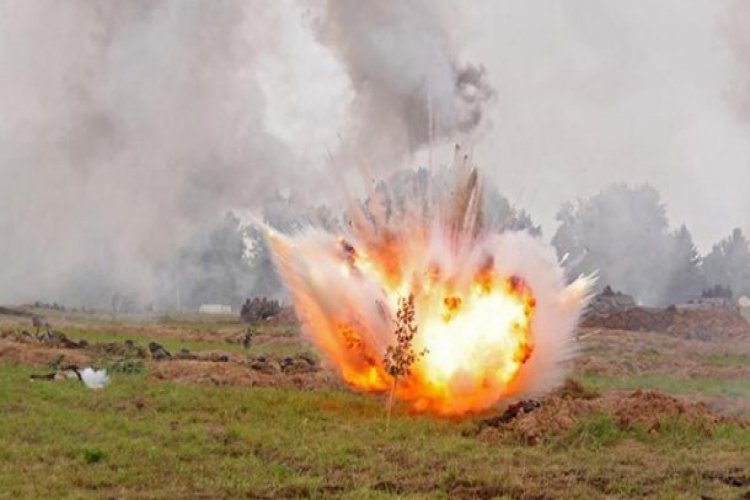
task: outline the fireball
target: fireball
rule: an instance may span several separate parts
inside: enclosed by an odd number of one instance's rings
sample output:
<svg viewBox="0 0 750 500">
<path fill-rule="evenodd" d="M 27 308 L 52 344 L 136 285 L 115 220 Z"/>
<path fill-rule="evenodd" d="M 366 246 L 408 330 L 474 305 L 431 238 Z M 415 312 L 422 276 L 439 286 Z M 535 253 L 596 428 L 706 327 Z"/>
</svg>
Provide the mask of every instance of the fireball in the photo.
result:
<svg viewBox="0 0 750 500">
<path fill-rule="evenodd" d="M 280 275 L 284 280 L 305 333 L 349 386 L 360 391 L 394 391 L 396 398 L 408 402 L 415 410 L 451 417 L 480 412 L 510 398 L 538 395 L 553 388 L 563 380 L 566 363 L 574 353 L 572 338 L 579 316 L 589 297 L 590 280 L 583 277 L 568 285 L 552 248 L 526 233 L 495 233 L 484 227 L 481 206 L 482 191 L 477 171 L 465 157 L 454 162 L 455 183 L 452 189 L 411 189 L 399 204 L 386 203 L 387 193 L 373 190 L 366 204 L 353 204 L 347 234 L 333 234 L 313 227 L 291 237 L 269 231 L 269 239 Z M 408 348 L 410 355 L 408 369 L 400 376 L 387 368 L 386 353 L 396 344 L 399 313 L 408 302 L 411 333 Z"/>
</svg>

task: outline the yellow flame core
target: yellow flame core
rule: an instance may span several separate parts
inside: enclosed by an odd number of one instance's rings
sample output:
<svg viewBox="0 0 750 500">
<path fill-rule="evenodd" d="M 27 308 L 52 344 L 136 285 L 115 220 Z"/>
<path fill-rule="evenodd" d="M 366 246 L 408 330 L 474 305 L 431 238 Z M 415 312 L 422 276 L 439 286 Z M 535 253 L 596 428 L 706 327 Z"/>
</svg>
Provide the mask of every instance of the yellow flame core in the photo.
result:
<svg viewBox="0 0 750 500">
<path fill-rule="evenodd" d="M 387 286 L 395 280 L 382 274 L 383 266 L 379 266 L 369 257 L 359 254 L 355 261 L 343 266 L 342 273 L 348 277 L 363 276 L 384 286 L 391 310 L 397 309 L 399 299 L 411 293 L 415 298 L 417 331 L 412 348 L 417 353 L 424 353 L 416 361 L 408 378 L 397 387 L 397 394 L 403 399 L 412 401 L 416 409 L 444 414 L 457 414 L 480 410 L 490 402 L 495 402 L 509 392 L 513 380 L 532 352 L 531 329 L 535 304 L 531 290 L 518 278 L 499 278 L 488 272 L 478 273 L 463 293 L 444 283 L 439 282 L 437 276 L 422 276 L 417 283 L 403 281 Z M 345 370 L 344 379 L 355 388 L 363 390 L 385 390 L 394 382 L 383 368 L 378 357 L 371 355 L 362 370 Z M 348 330 L 342 336 L 353 335 L 360 339 L 359 333 Z M 367 348 L 359 344 L 353 347 L 367 352 Z"/>
<path fill-rule="evenodd" d="M 501 237 L 484 229 L 480 210 L 481 188 L 475 169 L 464 169 L 449 197 L 438 199 L 434 207 L 415 194 L 415 203 L 395 215 L 386 209 L 352 210 L 346 240 L 318 230 L 291 237 L 268 232 L 277 267 L 288 288 L 303 329 L 349 386 L 364 391 L 387 391 L 395 387 L 395 395 L 416 410 L 451 416 L 483 411 L 515 394 L 545 389 L 558 382 L 561 361 L 581 308 L 586 304 L 587 279 L 565 288 L 558 263 L 540 257 L 540 243 L 518 237 Z M 415 332 L 411 348 L 416 357 L 408 373 L 395 379 L 386 369 L 384 356 L 396 342 L 396 321 L 400 299 L 413 296 Z M 538 310 L 535 292 L 525 278 L 534 279 L 540 301 Z M 553 279 L 539 279 L 542 272 Z"/>
</svg>

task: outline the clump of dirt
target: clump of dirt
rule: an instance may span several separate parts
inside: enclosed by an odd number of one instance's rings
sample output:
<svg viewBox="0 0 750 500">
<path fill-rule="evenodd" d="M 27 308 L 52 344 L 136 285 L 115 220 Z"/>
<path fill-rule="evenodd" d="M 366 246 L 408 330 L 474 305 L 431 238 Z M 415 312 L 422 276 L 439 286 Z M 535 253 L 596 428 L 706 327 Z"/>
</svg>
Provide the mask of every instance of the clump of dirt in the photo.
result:
<svg viewBox="0 0 750 500">
<path fill-rule="evenodd" d="M 484 420 L 480 425 L 479 434 L 480 438 L 491 441 L 511 436 L 528 445 L 538 444 L 546 437 L 562 434 L 587 419 L 600 414 L 611 415 L 619 428 L 625 430 L 640 428 L 657 434 L 665 423 L 677 420 L 702 426 L 708 431 L 716 425 L 731 420 L 714 412 L 706 404 L 687 402 L 658 391 L 643 391 L 639 390 L 629 393 L 614 393 L 604 397 L 594 396 L 586 391 L 565 389 L 560 392 L 549 396 L 539 402 L 538 406 L 531 411 L 518 413 L 517 418 L 504 422 L 496 418 Z"/>
</svg>

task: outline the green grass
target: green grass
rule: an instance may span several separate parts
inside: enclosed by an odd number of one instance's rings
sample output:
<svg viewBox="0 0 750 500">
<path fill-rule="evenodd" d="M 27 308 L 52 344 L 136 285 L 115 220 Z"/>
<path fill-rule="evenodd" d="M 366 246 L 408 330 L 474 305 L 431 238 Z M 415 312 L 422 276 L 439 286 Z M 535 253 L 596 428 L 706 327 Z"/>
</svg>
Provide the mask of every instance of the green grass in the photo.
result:
<svg viewBox="0 0 750 500">
<path fill-rule="evenodd" d="M 741 355 L 725 354 L 723 355 L 714 355 L 703 359 L 702 361 L 709 365 L 721 367 L 750 367 L 750 355 Z"/>
<path fill-rule="evenodd" d="M 649 441 L 633 431 L 621 432 L 608 416 L 596 416 L 572 429 L 568 434 L 535 447 L 523 446 L 512 441 L 486 442 L 468 432 L 475 424 L 408 415 L 402 407 L 397 407 L 387 433 L 382 398 L 339 390 L 300 391 L 291 389 L 191 386 L 152 381 L 147 376 L 113 374 L 111 386 L 101 391 L 88 391 L 76 382 L 28 382 L 29 368 L 0 362 L 0 496 L 46 498 L 144 496 L 160 498 L 191 497 L 261 497 L 340 496 L 355 498 L 402 497 L 429 498 L 478 497 L 516 497 L 533 494 L 584 498 L 650 494 L 658 497 L 703 494 L 726 499 L 742 491 L 705 476 L 707 471 L 741 468 L 743 474 L 750 474 L 750 432 L 732 425 L 718 429 L 714 434 L 696 438 L 690 429 L 675 423 L 675 431 Z"/>
<path fill-rule="evenodd" d="M 745 399 L 750 399 L 750 379 L 728 379 L 705 377 L 683 378 L 665 375 L 648 374 L 644 375 L 633 375 L 626 377 L 619 377 L 596 374 L 597 375 L 587 374 L 578 378 L 587 386 L 600 390 L 612 390 L 656 389 L 672 394 L 696 394 L 702 396 Z"/>
</svg>

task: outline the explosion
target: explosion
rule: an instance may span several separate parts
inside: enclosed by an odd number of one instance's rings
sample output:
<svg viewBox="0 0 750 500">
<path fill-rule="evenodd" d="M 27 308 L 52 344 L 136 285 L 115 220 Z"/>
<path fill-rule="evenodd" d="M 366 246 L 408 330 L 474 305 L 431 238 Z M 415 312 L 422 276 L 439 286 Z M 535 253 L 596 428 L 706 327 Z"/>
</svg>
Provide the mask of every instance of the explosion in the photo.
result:
<svg viewBox="0 0 750 500">
<path fill-rule="evenodd" d="M 536 395 L 552 389 L 563 380 L 564 366 L 574 352 L 571 339 L 579 317 L 589 295 L 590 279 L 582 277 L 567 287 L 558 261 L 552 249 L 527 233 L 494 232 L 483 224 L 481 183 L 477 171 L 458 150 L 451 172 L 455 177 L 452 188 L 437 184 L 404 186 L 400 197 L 381 187 L 372 190 L 365 204 L 352 203 L 346 234 L 335 234 L 313 227 L 289 237 L 269 230 L 269 238 L 278 269 L 288 288 L 303 329 L 348 385 L 361 391 L 395 391 L 396 398 L 408 402 L 413 409 L 448 416 L 480 412 L 508 398 Z M 396 382 L 383 361 L 390 347 L 397 343 L 396 326 L 404 313 L 414 322 L 409 371 Z"/>
</svg>

